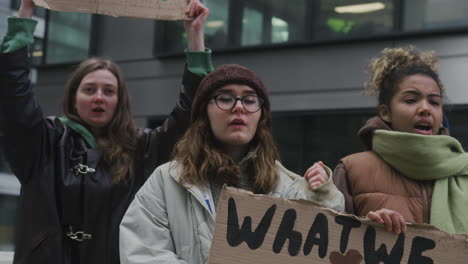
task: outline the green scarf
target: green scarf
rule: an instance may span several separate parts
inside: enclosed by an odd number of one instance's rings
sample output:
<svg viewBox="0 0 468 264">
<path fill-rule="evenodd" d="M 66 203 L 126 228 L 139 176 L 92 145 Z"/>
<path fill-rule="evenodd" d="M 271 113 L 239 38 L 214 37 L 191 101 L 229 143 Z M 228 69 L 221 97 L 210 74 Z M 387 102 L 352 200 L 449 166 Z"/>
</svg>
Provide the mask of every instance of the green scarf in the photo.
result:
<svg viewBox="0 0 468 264">
<path fill-rule="evenodd" d="M 430 223 L 443 230 L 450 233 L 468 233 L 468 155 L 457 140 L 449 136 L 441 135 L 437 135 L 431 136 L 391 131 L 381 130 L 375 130 L 373 138 L 373 150 L 383 159 L 389 164 L 404 175 L 411 179 L 421 181 L 435 181 L 431 204 L 431 216 Z"/>
<path fill-rule="evenodd" d="M 83 136 L 84 139 L 88 146 L 94 149 L 98 146 L 97 145 L 94 137 L 88 129 L 87 129 L 82 125 L 65 117 L 60 117 L 59 120 L 65 125 L 69 127 L 76 132 Z"/>
</svg>

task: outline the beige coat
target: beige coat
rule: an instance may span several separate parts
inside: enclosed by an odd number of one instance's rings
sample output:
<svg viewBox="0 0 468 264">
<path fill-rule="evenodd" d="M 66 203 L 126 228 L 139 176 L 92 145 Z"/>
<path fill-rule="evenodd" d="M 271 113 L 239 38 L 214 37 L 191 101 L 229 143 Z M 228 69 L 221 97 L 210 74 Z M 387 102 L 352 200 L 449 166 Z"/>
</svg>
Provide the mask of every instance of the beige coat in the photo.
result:
<svg viewBox="0 0 468 264">
<path fill-rule="evenodd" d="M 206 263 L 207 261 L 215 224 L 216 214 L 209 184 L 198 186 L 193 186 L 186 190 L 179 183 L 179 168 L 176 162 L 171 162 L 158 167 L 137 194 L 124 217 L 120 227 L 120 255 L 122 264 L 165 263 Z M 275 162 L 280 179 L 277 186 L 269 195 L 290 199 L 305 199 L 315 201 L 323 205 L 341 211 L 345 208 L 343 196 L 333 184 L 331 180 L 313 191 L 309 191 L 305 179 L 285 169 L 280 162 Z"/>
</svg>

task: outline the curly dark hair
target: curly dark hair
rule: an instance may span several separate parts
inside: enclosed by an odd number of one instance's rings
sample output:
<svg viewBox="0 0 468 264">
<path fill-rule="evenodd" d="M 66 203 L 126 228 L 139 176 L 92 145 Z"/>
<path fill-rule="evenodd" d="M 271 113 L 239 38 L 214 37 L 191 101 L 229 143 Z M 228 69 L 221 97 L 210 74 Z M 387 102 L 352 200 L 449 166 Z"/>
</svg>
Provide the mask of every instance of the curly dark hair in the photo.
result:
<svg viewBox="0 0 468 264">
<path fill-rule="evenodd" d="M 369 95 L 378 95 L 378 105 L 387 105 L 389 108 L 391 100 L 398 90 L 398 86 L 403 79 L 408 76 L 418 74 L 423 74 L 433 79 L 437 84 L 440 89 L 442 97 L 443 91 L 443 86 L 439 78 L 436 65 L 437 61 L 434 51 L 426 52 L 417 51 L 414 47 L 410 46 L 409 47 L 393 48 L 385 48 L 382 52 L 381 56 L 371 60 L 368 66 L 370 77 L 365 86 L 365 93 Z"/>
</svg>

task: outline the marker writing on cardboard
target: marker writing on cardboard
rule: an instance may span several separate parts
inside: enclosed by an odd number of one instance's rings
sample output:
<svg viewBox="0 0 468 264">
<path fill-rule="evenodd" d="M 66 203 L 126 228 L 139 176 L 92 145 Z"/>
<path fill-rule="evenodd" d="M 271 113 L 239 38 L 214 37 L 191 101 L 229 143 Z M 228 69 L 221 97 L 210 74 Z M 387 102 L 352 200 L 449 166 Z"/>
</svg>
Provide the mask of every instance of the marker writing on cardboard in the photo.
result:
<svg viewBox="0 0 468 264">
<path fill-rule="evenodd" d="M 305 257 L 311 254 L 313 246 L 318 248 L 318 257 L 323 259 L 328 256 L 329 238 L 329 234 L 328 217 L 322 213 L 317 213 L 306 237 L 295 229 L 297 217 L 297 211 L 293 208 L 286 209 L 281 218 L 281 222 L 274 237 L 272 251 L 277 254 L 281 253 L 286 241 L 290 241 L 287 250 L 290 256 L 298 256 L 301 248 Z M 228 212 L 226 228 L 226 239 L 228 244 L 232 247 L 236 247 L 245 242 L 251 251 L 260 248 L 267 237 L 268 232 L 275 216 L 277 206 L 274 204 L 269 207 L 256 227 L 252 225 L 253 220 L 251 216 L 245 216 L 241 224 L 238 217 L 237 207 L 235 199 L 231 197 L 228 200 Z M 404 233 L 399 234 L 394 244 L 387 250 L 387 243 L 377 244 L 376 231 L 374 227 L 370 225 L 366 228 L 363 238 L 363 256 L 353 256 L 353 254 L 346 254 L 346 256 L 356 259 L 364 258 L 366 264 L 376 264 L 380 263 L 391 264 L 400 264 L 403 258 L 406 238 Z M 417 236 L 412 239 L 409 253 L 408 264 L 430 264 L 434 263 L 430 257 L 422 255 L 423 253 L 436 247 L 436 243 L 433 239 Z M 358 228 L 362 225 L 359 221 L 351 217 L 338 215 L 333 217 L 336 223 L 343 226 L 340 241 L 339 252 L 335 251 L 334 255 L 344 254 L 347 250 L 349 238 L 352 229 Z M 344 263 L 341 260 L 337 263 Z"/>
</svg>

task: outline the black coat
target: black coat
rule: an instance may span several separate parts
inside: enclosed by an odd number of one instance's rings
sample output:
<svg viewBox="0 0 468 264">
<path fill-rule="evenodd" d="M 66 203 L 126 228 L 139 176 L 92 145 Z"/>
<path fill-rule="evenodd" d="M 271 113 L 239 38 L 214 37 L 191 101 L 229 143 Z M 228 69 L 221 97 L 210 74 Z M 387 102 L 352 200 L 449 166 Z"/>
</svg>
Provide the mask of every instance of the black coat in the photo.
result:
<svg viewBox="0 0 468 264">
<path fill-rule="evenodd" d="M 16 52 L 0 54 L 0 108 L 6 117 L 2 125 L 5 136 L 6 153 L 12 170 L 21 183 L 21 192 L 17 216 L 14 264 L 32 263 L 37 264 L 88 263 L 119 263 L 119 224 L 134 195 L 157 166 L 168 161 L 175 142 L 189 126 L 191 102 L 201 78 L 185 70 L 179 101 L 163 125 L 153 130 L 140 128 L 138 135 L 133 174 L 130 180 L 117 184 L 112 184 L 112 178 L 100 152 L 87 147 L 81 135 L 64 125 L 55 117 L 44 118 L 40 108 L 35 100 L 28 77 L 29 73 L 29 64 L 26 47 Z M 75 231 L 82 231 L 92 237 L 81 242 L 71 239 L 67 234 L 71 227 Z M 83 238 L 79 233 L 77 239 Z"/>
</svg>

